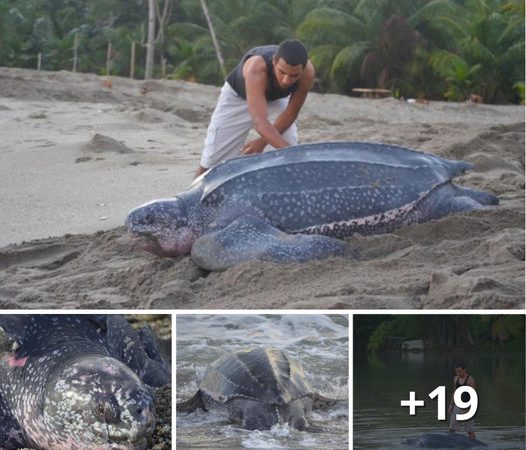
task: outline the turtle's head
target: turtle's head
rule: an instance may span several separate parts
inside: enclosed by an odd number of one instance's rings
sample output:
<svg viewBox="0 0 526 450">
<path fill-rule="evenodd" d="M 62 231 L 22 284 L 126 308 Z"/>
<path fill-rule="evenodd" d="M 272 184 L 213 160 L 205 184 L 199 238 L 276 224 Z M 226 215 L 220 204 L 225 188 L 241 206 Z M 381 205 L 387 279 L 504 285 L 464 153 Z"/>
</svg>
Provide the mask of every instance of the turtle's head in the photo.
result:
<svg viewBox="0 0 526 450">
<path fill-rule="evenodd" d="M 269 429 L 274 425 L 280 423 L 286 423 L 291 427 L 301 431 L 305 431 L 309 425 L 306 417 L 304 405 L 300 400 L 296 400 L 287 405 L 265 404 L 261 402 L 253 402 L 253 405 L 247 405 L 244 410 L 244 415 L 242 423 L 243 427 L 250 430 L 265 430 Z"/>
<path fill-rule="evenodd" d="M 245 400 L 244 414 L 242 418 L 242 427 L 251 430 L 268 430 L 274 425 L 280 422 L 280 417 L 279 408 L 277 405 L 267 404 L 257 401 Z"/>
<path fill-rule="evenodd" d="M 194 231 L 189 225 L 186 206 L 182 198 L 176 197 L 172 199 L 155 200 L 138 207 L 129 212 L 125 224 L 128 231 L 137 241 L 140 247 L 159 256 L 177 256 L 188 254 L 196 237 Z"/>
<path fill-rule="evenodd" d="M 52 443 L 48 448 L 87 448 L 101 450 L 136 450 L 145 448 L 147 437 L 152 434 L 155 423 L 154 414 L 154 401 L 151 393 L 134 372 L 118 360 L 108 357 L 88 356 L 78 360 L 49 379 L 43 404 L 44 427 L 46 436 L 36 442 L 48 442 Z"/>
</svg>

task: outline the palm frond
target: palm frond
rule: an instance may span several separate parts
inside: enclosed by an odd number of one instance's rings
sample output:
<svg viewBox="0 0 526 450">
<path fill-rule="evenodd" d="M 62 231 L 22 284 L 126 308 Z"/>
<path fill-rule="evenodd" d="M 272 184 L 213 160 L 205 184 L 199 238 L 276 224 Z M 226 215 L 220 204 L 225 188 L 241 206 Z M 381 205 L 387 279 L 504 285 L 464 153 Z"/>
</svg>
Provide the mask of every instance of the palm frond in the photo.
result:
<svg viewBox="0 0 526 450">
<path fill-rule="evenodd" d="M 304 40 L 311 45 L 330 44 L 337 45 L 345 45 L 355 37 L 363 35 L 366 31 L 361 23 L 357 18 L 347 14 L 344 14 L 339 11 L 328 8 L 322 8 L 314 10 L 308 14 L 296 31 L 299 38 Z"/>
<path fill-rule="evenodd" d="M 432 0 L 413 14 L 408 20 L 413 26 L 417 26 L 424 22 L 430 22 L 439 17 L 455 17 L 458 7 L 454 1 L 450 0 Z"/>
</svg>

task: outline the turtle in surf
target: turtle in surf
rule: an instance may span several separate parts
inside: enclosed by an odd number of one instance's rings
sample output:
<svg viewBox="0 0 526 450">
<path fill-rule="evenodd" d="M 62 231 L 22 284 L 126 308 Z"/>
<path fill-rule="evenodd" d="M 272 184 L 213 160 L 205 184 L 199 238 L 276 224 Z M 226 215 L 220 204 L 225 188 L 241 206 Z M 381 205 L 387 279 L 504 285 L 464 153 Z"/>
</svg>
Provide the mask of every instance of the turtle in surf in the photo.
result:
<svg viewBox="0 0 526 450">
<path fill-rule="evenodd" d="M 301 431 L 316 431 L 316 427 L 310 426 L 309 415 L 313 409 L 327 409 L 337 404 L 339 400 L 328 398 L 314 391 L 308 382 L 301 364 L 294 359 L 287 356 L 282 350 L 258 347 L 227 354 L 214 362 L 208 368 L 196 394 L 188 400 L 177 404 L 177 412 L 191 412 L 197 409 L 212 410 L 217 411 L 242 427 L 251 430 L 266 430 L 277 424 L 286 424 Z"/>
</svg>

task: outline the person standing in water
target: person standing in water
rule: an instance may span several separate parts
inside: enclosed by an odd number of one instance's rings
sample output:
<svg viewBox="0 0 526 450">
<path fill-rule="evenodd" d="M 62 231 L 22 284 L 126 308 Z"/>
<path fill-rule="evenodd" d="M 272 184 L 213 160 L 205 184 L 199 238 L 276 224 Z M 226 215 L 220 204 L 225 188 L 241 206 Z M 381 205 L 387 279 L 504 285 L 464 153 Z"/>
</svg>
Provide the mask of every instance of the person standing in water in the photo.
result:
<svg viewBox="0 0 526 450">
<path fill-rule="evenodd" d="M 455 367 L 455 372 L 456 374 L 453 380 L 453 392 L 448 410 L 450 416 L 450 425 L 449 432 L 455 432 L 458 427 L 464 427 L 465 430 L 470 438 L 475 439 L 474 423 L 472 419 L 464 421 L 458 421 L 456 418 L 457 414 L 465 414 L 467 410 L 461 408 L 454 403 L 454 394 L 457 389 L 462 386 L 469 386 L 475 390 L 475 380 L 466 370 L 464 363 L 460 362 Z M 461 397 L 462 401 L 467 402 L 469 401 L 469 393 L 463 392 Z"/>
<path fill-rule="evenodd" d="M 275 149 L 297 144 L 297 130 L 295 121 L 313 84 L 315 71 L 309 59 L 307 50 L 301 40 L 284 40 L 280 45 L 267 45 L 254 48 L 248 51 L 227 78 L 210 121 L 200 164 L 195 174 L 196 177 L 225 160 L 241 155 L 261 153 L 267 145 Z M 245 143 L 248 134 L 253 125 L 260 137 Z"/>
</svg>

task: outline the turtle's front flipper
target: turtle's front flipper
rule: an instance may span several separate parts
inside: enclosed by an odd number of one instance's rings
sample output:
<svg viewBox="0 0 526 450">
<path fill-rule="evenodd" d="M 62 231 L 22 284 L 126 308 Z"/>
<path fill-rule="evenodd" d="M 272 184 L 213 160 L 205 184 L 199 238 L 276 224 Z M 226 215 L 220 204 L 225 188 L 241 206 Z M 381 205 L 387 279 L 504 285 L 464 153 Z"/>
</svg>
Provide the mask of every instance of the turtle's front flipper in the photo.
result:
<svg viewBox="0 0 526 450">
<path fill-rule="evenodd" d="M 167 358 L 165 358 L 160 349 L 154 346 L 159 344 L 151 337 L 145 343 L 143 334 L 142 340 L 137 332 L 130 325 L 123 316 L 109 314 L 106 319 L 107 325 L 107 344 L 111 347 L 113 355 L 131 368 L 141 379 L 146 384 L 153 387 L 160 387 L 165 385 L 171 383 L 171 366 Z"/>
<path fill-rule="evenodd" d="M 152 329 L 147 324 L 138 330 L 137 332 L 147 354 L 150 358 L 163 364 L 171 361 L 171 339 L 161 339 L 155 335 Z"/>
<path fill-rule="evenodd" d="M 199 389 L 194 396 L 187 400 L 183 402 L 177 403 L 176 408 L 176 412 L 185 412 L 189 413 L 194 411 L 199 408 L 206 410 L 206 408 L 202 399 L 201 392 Z"/>
<path fill-rule="evenodd" d="M 197 265 L 207 270 L 216 271 L 224 270 L 242 262 L 254 260 L 268 261 L 280 263 L 305 262 L 311 260 L 322 259 L 332 256 L 352 255 L 349 245 L 342 241 L 325 236 L 317 235 L 287 234 L 277 229 L 262 219 L 254 216 L 243 216 L 222 229 L 202 236 L 194 242 L 192 249 L 192 258 Z"/>
</svg>

